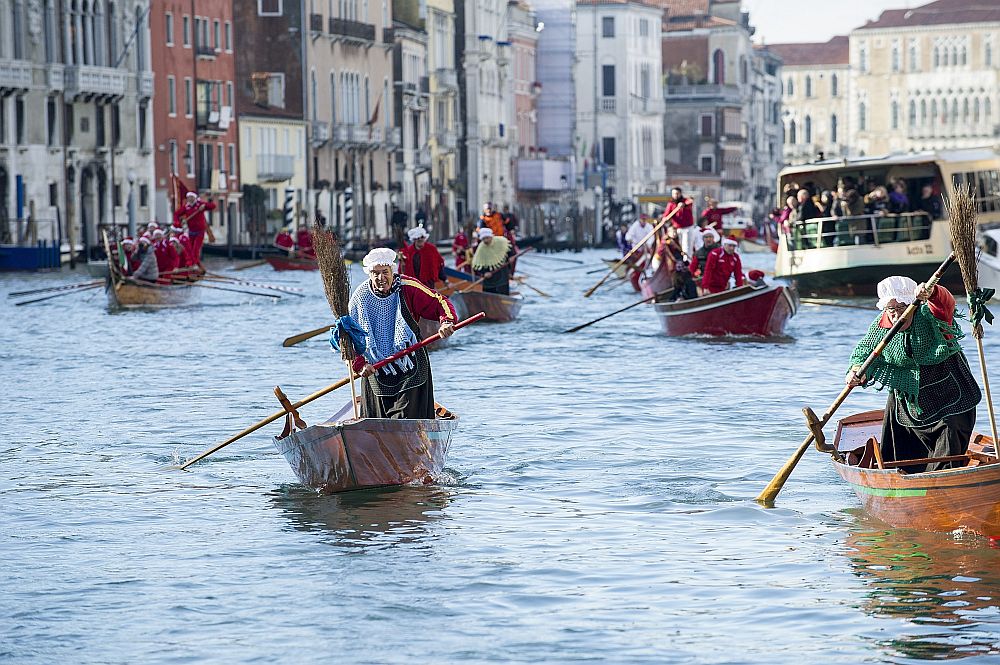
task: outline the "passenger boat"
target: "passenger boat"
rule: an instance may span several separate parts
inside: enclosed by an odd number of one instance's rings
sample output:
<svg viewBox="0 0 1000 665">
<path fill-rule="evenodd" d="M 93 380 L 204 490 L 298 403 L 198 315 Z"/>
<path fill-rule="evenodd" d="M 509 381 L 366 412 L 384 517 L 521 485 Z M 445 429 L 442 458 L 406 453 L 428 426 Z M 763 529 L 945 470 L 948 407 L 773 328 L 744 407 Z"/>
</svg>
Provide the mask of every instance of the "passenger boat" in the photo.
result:
<svg viewBox="0 0 1000 665">
<path fill-rule="evenodd" d="M 1000 243 L 1000 228 L 984 231 L 981 239 L 978 266 L 978 278 L 979 286 L 1000 291 Z"/>
<path fill-rule="evenodd" d="M 300 482 L 328 494 L 359 489 L 419 483 L 428 484 L 443 471 L 447 454 L 459 417 L 438 405 L 438 418 L 421 420 L 399 419 L 353 419 L 352 408 L 349 403 L 328 421 L 297 430 L 291 414 L 286 415 L 284 431 L 272 441 L 276 448 L 286 459 Z"/>
<path fill-rule="evenodd" d="M 881 435 L 883 410 L 873 410 L 849 416 L 839 421 L 834 446 L 844 461 L 833 458 L 834 469 L 855 491 L 866 512 L 890 526 L 911 528 L 920 530 L 949 532 L 959 529 L 972 531 L 985 536 L 1000 536 L 1000 465 L 996 457 L 996 445 L 990 437 L 974 432 L 967 454 L 959 456 L 885 463 L 880 469 L 873 450 L 876 438 Z M 911 465 L 915 462 L 950 461 L 958 467 L 922 473 L 907 473 L 896 467 Z"/>
<path fill-rule="evenodd" d="M 199 292 L 194 283 L 189 284 L 171 285 L 151 283 L 144 283 L 139 281 L 121 277 L 116 271 L 112 271 L 105 286 L 109 308 L 113 310 L 122 309 L 141 309 L 164 308 L 188 305 L 197 302 Z"/>
<path fill-rule="evenodd" d="M 314 271 L 319 269 L 318 261 L 314 258 L 305 258 L 274 255 L 263 257 L 276 271 L 303 270 L 307 270 Z"/>
<path fill-rule="evenodd" d="M 664 332 L 667 336 L 679 336 L 695 334 L 716 335 L 778 336 L 783 334 L 787 321 L 796 313 L 799 303 L 797 292 L 793 286 L 773 284 L 760 286 L 746 285 L 722 292 L 688 300 L 680 300 L 673 302 L 656 302 L 654 306 Z"/>
<path fill-rule="evenodd" d="M 908 276 L 919 282 L 933 272 L 950 251 L 949 224 L 945 214 L 934 220 L 924 211 L 895 214 L 816 218 L 794 224 L 780 232 L 774 276 L 795 280 L 801 292 L 847 295 L 871 295 L 882 278 L 896 274 Z M 940 195 L 954 196 L 956 187 L 970 183 L 975 187 L 980 225 L 1000 224 L 1000 200 L 995 193 L 1000 185 L 1000 155 L 992 149 L 981 148 L 827 160 L 786 168 L 780 173 L 777 191 L 781 192 L 787 183 L 811 183 L 819 190 L 835 190 L 842 178 L 883 186 L 898 178 L 905 182 L 911 210 L 919 200 L 923 186 L 930 186 L 940 203 Z M 943 281 L 944 286 L 960 287 L 960 272 L 950 271 Z M 866 185 L 859 194 L 869 193 Z"/>
<path fill-rule="evenodd" d="M 524 300 L 524 295 L 516 292 L 506 295 L 487 292 L 479 290 L 471 290 L 464 292 L 456 292 L 450 297 L 458 312 L 460 319 L 467 317 L 469 313 L 484 312 L 486 321 L 497 322 L 508 322 L 513 321 L 517 318 Z"/>
</svg>

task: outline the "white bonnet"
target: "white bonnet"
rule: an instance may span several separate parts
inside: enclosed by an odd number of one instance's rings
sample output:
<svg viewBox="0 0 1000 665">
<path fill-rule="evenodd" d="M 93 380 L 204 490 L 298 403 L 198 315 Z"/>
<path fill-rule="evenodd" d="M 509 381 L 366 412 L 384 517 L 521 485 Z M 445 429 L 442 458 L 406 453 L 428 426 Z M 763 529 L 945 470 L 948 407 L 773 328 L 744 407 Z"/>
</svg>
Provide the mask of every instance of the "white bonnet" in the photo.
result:
<svg viewBox="0 0 1000 665">
<path fill-rule="evenodd" d="M 885 309 L 891 300 L 895 300 L 900 303 L 907 305 L 911 304 L 915 301 L 918 284 L 910 277 L 896 275 L 885 278 L 877 284 L 877 294 L 879 299 L 877 305 L 878 309 Z"/>
<path fill-rule="evenodd" d="M 370 251 L 364 258 L 362 262 L 363 268 L 366 274 L 370 274 L 371 268 L 378 265 L 387 265 L 391 267 L 395 270 L 395 264 L 398 256 L 394 250 L 387 248 L 378 248 Z"/>
<path fill-rule="evenodd" d="M 487 227 L 482 228 L 478 229 L 477 234 L 478 238 L 481 239 L 494 236 L 493 230 Z"/>
<path fill-rule="evenodd" d="M 419 238 L 427 238 L 429 234 L 426 229 L 422 226 L 418 226 L 408 230 L 407 235 L 410 240 L 415 240 Z"/>
</svg>

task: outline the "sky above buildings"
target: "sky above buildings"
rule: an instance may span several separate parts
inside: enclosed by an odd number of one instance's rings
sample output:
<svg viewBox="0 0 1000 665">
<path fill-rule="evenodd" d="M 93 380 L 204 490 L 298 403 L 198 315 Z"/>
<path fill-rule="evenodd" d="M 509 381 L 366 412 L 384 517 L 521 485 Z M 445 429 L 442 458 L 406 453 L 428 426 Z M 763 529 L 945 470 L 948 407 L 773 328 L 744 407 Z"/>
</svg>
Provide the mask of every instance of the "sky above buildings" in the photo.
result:
<svg viewBox="0 0 1000 665">
<path fill-rule="evenodd" d="M 751 24 L 757 28 L 754 41 L 758 43 L 823 42 L 836 35 L 849 33 L 853 29 L 862 25 L 869 20 L 877 18 L 881 12 L 887 9 L 913 8 L 927 4 L 930 0 L 818 0 L 800 0 L 793 2 L 786 0 L 743 0 L 743 8 L 750 12 Z"/>
</svg>

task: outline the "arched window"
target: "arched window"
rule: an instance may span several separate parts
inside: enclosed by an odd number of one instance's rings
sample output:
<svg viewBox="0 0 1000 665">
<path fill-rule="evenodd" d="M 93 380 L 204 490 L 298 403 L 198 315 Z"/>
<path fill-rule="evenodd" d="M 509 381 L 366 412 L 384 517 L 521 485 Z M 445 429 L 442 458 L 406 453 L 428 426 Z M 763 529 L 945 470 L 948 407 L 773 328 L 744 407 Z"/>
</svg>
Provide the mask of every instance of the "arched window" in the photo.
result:
<svg viewBox="0 0 1000 665">
<path fill-rule="evenodd" d="M 963 66 L 967 65 L 967 50 L 965 46 L 962 46 L 959 53 L 959 64 Z"/>
<path fill-rule="evenodd" d="M 57 61 L 57 52 L 59 41 L 57 37 L 58 31 L 54 10 L 54 0 L 45 0 L 44 6 L 43 23 L 43 32 L 46 62 L 52 63 Z"/>
<path fill-rule="evenodd" d="M 836 145 L 838 138 L 838 119 L 836 114 L 832 114 L 830 120 L 830 142 Z"/>
<path fill-rule="evenodd" d="M 940 65 L 940 49 L 936 44 L 933 50 L 933 64 L 934 68 L 938 68 Z"/>
<path fill-rule="evenodd" d="M 716 49 L 713 55 L 713 83 L 718 84 L 723 84 L 726 82 L 725 75 L 725 57 L 724 52 L 720 49 Z"/>
<path fill-rule="evenodd" d="M 938 121 L 937 100 L 931 100 L 930 113 L 932 124 L 936 124 Z"/>
<path fill-rule="evenodd" d="M 992 66 L 992 45 L 990 42 L 986 42 L 984 49 L 984 64 L 988 67 Z"/>
<path fill-rule="evenodd" d="M 780 115 L 780 106 L 779 102 L 774 102 L 772 106 L 772 116 L 771 121 L 777 123 Z"/>
<path fill-rule="evenodd" d="M 922 99 L 920 103 L 920 123 L 923 127 L 927 122 L 927 99 Z"/>
<path fill-rule="evenodd" d="M 987 97 L 984 101 L 984 117 L 986 121 L 989 121 L 991 114 L 991 100 Z"/>
<path fill-rule="evenodd" d="M 918 67 L 917 56 L 917 51 L 915 43 L 911 43 L 909 47 L 909 71 L 917 71 Z"/>
<path fill-rule="evenodd" d="M 970 107 L 968 98 L 963 99 L 962 112 L 962 123 L 969 123 Z"/>
<path fill-rule="evenodd" d="M 858 110 L 859 120 L 858 124 L 859 130 L 864 131 L 867 129 L 866 118 L 867 110 L 865 102 L 859 102 Z"/>
<path fill-rule="evenodd" d="M 741 83 L 746 84 L 748 81 L 748 65 L 746 57 L 741 57 Z"/>
<path fill-rule="evenodd" d="M 899 106 L 898 101 L 892 100 L 890 105 L 891 127 L 893 130 L 898 129 L 899 121 Z"/>
<path fill-rule="evenodd" d="M 361 121 L 367 123 L 371 118 L 372 111 L 371 109 L 370 86 L 369 77 L 366 75 L 364 79 L 364 104 L 365 114 Z"/>
<path fill-rule="evenodd" d="M 957 123 L 959 115 L 959 109 L 957 100 L 953 99 L 951 105 L 951 122 L 953 125 Z"/>
<path fill-rule="evenodd" d="M 978 98 L 973 101 L 973 123 L 977 125 L 980 121 L 980 101 Z"/>
<path fill-rule="evenodd" d="M 900 55 L 900 50 L 898 44 L 893 44 L 891 52 L 891 72 L 898 72 L 901 70 Z"/>
<path fill-rule="evenodd" d="M 136 64 L 136 70 L 142 73 L 146 68 L 146 46 L 144 37 L 143 24 L 145 17 L 144 9 L 141 5 L 137 5 L 135 9 L 135 42 Z"/>
<path fill-rule="evenodd" d="M 317 120 L 318 92 L 318 88 L 316 72 L 314 68 L 310 70 L 311 111 L 311 120 Z"/>
<path fill-rule="evenodd" d="M 913 100 L 909 100 L 909 105 L 908 124 L 911 129 L 916 125 L 916 102 Z"/>
<path fill-rule="evenodd" d="M 806 144 L 812 143 L 812 129 L 811 116 L 807 115 L 804 122 L 804 140 Z"/>
<path fill-rule="evenodd" d="M 805 95 L 808 99 L 812 97 L 812 81 L 811 76 L 807 75 L 805 78 Z"/>
<path fill-rule="evenodd" d="M 951 51 L 951 66 L 957 66 L 958 62 L 958 54 L 957 47 L 952 46 Z"/>
<path fill-rule="evenodd" d="M 797 139 L 796 124 L 794 120 L 789 122 L 788 141 L 791 144 L 797 144 Z"/>
<path fill-rule="evenodd" d="M 109 2 L 107 7 L 106 18 L 106 29 L 108 53 L 108 64 L 113 67 L 117 63 L 119 55 L 118 50 L 118 37 L 116 8 L 115 3 Z"/>
<path fill-rule="evenodd" d="M 831 75 L 830 83 L 831 93 L 830 93 L 832 97 L 837 97 L 839 93 L 838 86 L 838 78 L 836 74 Z"/>
<path fill-rule="evenodd" d="M 786 92 L 788 97 L 794 96 L 794 86 L 793 79 L 790 75 L 787 80 L 787 85 Z"/>
</svg>

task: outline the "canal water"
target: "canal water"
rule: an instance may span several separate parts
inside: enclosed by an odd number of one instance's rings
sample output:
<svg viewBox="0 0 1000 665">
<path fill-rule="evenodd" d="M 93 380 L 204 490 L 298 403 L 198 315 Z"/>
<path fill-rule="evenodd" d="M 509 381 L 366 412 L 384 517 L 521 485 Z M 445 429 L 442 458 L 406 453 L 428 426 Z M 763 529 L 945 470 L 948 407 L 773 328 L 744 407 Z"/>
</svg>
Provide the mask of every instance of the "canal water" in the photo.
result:
<svg viewBox="0 0 1000 665">
<path fill-rule="evenodd" d="M 278 423 L 235 443 L 185 472 L 165 470 L 276 411 L 272 388 L 279 383 L 293 401 L 342 377 L 342 366 L 323 337 L 286 350 L 280 341 L 331 319 L 317 273 L 276 273 L 264 265 L 234 275 L 305 288 L 306 298 L 267 299 L 204 289 L 199 305 L 171 311 L 108 314 L 100 289 L 19 308 L 4 298 L 0 342 L 4 432 L 0 460 L 0 661 L 18 663 L 310 663 L 564 663 L 905 663 L 942 658 L 991 663 L 1000 653 L 1000 553 L 982 538 L 891 529 L 859 513 L 857 500 L 823 456 L 810 449 L 769 511 L 752 500 L 805 436 L 801 406 L 824 410 L 841 389 L 846 359 L 875 312 L 804 305 L 779 341 L 665 338 L 650 308 L 641 306 L 572 335 L 560 331 L 637 300 L 627 285 L 582 298 L 604 251 L 523 258 L 519 267 L 551 300 L 530 293 L 519 321 L 508 325 L 478 324 L 457 333 L 450 348 L 432 353 L 437 399 L 463 418 L 439 485 L 321 496 L 301 486 L 271 444 Z M 86 279 L 63 273 L 0 277 L 0 294 Z M 303 408 L 307 422 L 327 417 L 346 401 L 346 389 Z M 842 413 L 879 407 L 882 394 L 852 394 Z M 989 330 L 987 353 L 999 378 L 998 331 Z M 770 256 L 747 256 L 746 263 L 769 268 Z M 974 346 L 965 344 L 976 373 Z"/>
</svg>

